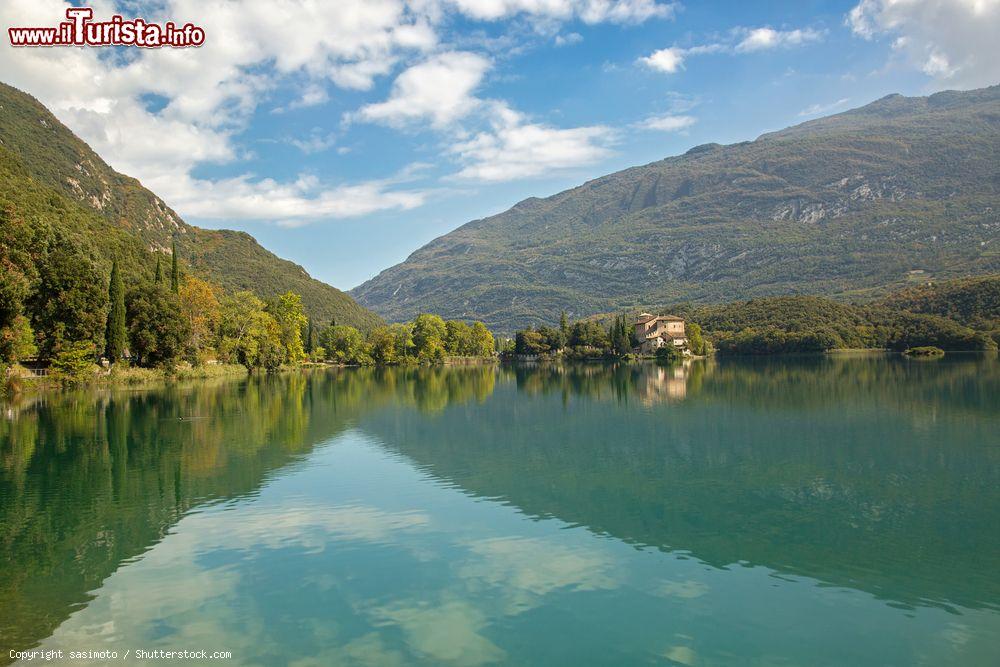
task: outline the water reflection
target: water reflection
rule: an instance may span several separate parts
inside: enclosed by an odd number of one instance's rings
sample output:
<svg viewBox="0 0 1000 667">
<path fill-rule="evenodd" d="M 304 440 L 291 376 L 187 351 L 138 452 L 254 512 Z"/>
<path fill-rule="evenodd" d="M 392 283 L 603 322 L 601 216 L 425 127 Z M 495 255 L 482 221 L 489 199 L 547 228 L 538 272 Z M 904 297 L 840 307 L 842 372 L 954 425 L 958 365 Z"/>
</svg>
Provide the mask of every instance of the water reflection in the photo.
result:
<svg viewBox="0 0 1000 667">
<path fill-rule="evenodd" d="M 693 362 L 677 367 L 601 365 L 348 370 L 134 392 L 66 393 L 4 405 L 0 438 L 0 647 L 68 646 L 135 639 L 239 647 L 248 662 L 287 662 L 293 647 L 308 662 L 375 664 L 513 662 L 670 660 L 683 664 L 738 655 L 802 660 L 824 649 L 819 644 L 783 645 L 781 626 L 793 622 L 816 582 L 853 592 L 841 603 L 823 602 L 846 636 L 864 637 L 864 622 L 885 635 L 868 639 L 867 663 L 892 640 L 909 660 L 907 627 L 893 625 L 860 594 L 938 634 L 923 658 L 952 643 L 981 648 L 998 635 L 981 615 L 1000 611 L 1000 533 L 999 371 L 996 359 L 968 356 L 925 365 L 883 357 Z M 706 647 L 702 617 L 728 621 L 731 632 Z M 561 630 L 572 634 L 572 646 L 551 640 Z M 931 612 L 963 619 L 952 627 Z M 676 631 L 656 632 L 656 623 L 676 624 Z"/>
<path fill-rule="evenodd" d="M 742 562 L 859 589 L 907 605 L 938 604 L 998 608 L 1000 584 L 992 574 L 1000 564 L 1000 470 L 998 378 L 995 360 L 971 358 L 935 367 L 891 359 L 820 358 L 799 360 L 698 363 L 673 373 L 656 367 L 515 370 L 516 389 L 502 384 L 493 400 L 474 409 L 452 409 L 430 422 L 415 414 L 368 413 L 361 426 L 423 468 L 475 495 L 507 501 L 536 518 L 554 517 L 636 545 L 687 552 L 719 568 Z M 673 388 L 683 374 L 685 391 Z"/>
</svg>

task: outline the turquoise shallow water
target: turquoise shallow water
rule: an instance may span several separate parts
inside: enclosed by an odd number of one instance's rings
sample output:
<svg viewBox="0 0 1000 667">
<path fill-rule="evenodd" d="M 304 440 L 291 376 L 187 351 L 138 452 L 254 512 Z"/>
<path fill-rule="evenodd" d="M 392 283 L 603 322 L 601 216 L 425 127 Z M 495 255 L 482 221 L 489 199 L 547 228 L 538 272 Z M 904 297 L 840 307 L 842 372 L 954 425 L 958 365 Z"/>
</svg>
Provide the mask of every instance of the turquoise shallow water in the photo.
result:
<svg viewBox="0 0 1000 667">
<path fill-rule="evenodd" d="M 188 650 L 229 651 L 239 665 L 620 665 L 624 664 L 899 665 L 996 665 L 1000 657 L 1000 366 L 995 357 L 954 355 L 932 362 L 868 356 L 701 362 L 686 367 L 346 370 L 142 391 L 79 392 L 23 400 L 0 407 L 0 661 L 11 663 L 8 649 L 114 650 Z"/>
</svg>

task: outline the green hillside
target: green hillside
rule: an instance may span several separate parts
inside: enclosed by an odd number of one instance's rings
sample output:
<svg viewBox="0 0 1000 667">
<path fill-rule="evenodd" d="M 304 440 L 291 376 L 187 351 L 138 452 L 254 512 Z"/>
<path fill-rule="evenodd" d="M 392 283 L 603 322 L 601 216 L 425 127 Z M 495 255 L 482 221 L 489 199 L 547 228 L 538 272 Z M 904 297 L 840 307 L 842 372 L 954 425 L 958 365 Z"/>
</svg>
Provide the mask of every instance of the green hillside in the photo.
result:
<svg viewBox="0 0 1000 667">
<path fill-rule="evenodd" d="M 820 296 L 802 295 L 770 296 L 719 304 L 679 303 L 664 305 L 645 305 L 625 311 L 626 318 L 633 318 L 642 312 L 675 314 L 699 325 L 708 339 L 722 352 L 767 353 L 840 349 L 888 348 L 902 350 L 912 346 L 932 345 L 949 350 L 991 350 L 1000 345 L 1000 273 L 967 279 L 957 279 L 911 286 L 893 292 L 874 303 L 847 303 Z M 607 327 L 619 312 L 595 314 L 585 319 Z"/>
<path fill-rule="evenodd" d="M 892 95 L 864 107 L 729 146 L 711 144 L 693 148 L 686 154 L 612 174 L 544 199 L 530 198 L 501 214 L 467 224 L 417 250 L 407 260 L 351 291 L 359 302 L 391 320 L 407 319 L 419 311 L 484 320 L 491 328 L 506 332 L 540 322 L 554 323 L 562 309 L 577 317 L 649 303 L 685 301 L 716 302 L 782 294 L 821 294 L 847 298 L 874 298 L 911 280 L 954 278 L 999 271 L 1000 199 L 1000 86 L 967 92 L 944 92 L 920 99 Z"/>
<path fill-rule="evenodd" d="M 102 274 L 110 269 L 110 258 L 114 252 L 125 252 L 130 270 L 151 270 L 149 257 L 138 258 L 150 251 L 168 253 L 175 238 L 182 261 L 193 273 L 232 291 L 250 290 L 265 298 L 291 290 L 301 295 L 308 313 L 320 322 L 332 319 L 367 330 L 380 322 L 380 318 L 357 304 L 348 294 L 310 277 L 301 266 L 280 258 L 262 247 L 247 233 L 224 230 L 207 230 L 188 225 L 160 199 L 133 178 L 117 173 L 33 97 L 0 83 L 0 172 L 3 178 L 0 199 L 7 208 L 8 218 L 26 219 L 41 215 L 50 227 L 74 238 L 102 269 Z M 73 211 L 65 218 L 62 211 Z"/>
<path fill-rule="evenodd" d="M 883 299 L 881 303 L 889 307 L 920 313 L 945 316 L 967 326 L 982 330 L 1000 331 L 1000 274 L 932 283 L 927 283 L 909 287 L 894 293 Z"/>
</svg>

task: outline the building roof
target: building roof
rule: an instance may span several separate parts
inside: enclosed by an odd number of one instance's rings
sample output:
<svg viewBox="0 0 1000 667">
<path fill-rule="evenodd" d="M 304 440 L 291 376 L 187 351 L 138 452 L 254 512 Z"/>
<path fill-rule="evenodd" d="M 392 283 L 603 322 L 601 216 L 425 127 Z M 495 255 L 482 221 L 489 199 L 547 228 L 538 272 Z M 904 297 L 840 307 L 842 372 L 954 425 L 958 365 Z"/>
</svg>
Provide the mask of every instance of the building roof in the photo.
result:
<svg viewBox="0 0 1000 667">
<path fill-rule="evenodd" d="M 654 316 L 647 313 L 643 313 L 638 316 L 635 324 L 644 324 L 653 321 L 677 321 L 684 322 L 683 318 L 672 315 L 664 315 Z"/>
</svg>

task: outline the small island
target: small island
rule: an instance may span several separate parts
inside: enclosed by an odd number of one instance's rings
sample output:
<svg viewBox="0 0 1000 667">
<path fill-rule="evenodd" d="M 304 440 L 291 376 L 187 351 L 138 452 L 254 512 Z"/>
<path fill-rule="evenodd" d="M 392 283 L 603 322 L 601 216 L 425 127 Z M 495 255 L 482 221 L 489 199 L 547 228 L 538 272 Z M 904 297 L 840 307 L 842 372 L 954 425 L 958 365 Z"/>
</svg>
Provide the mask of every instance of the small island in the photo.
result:
<svg viewBox="0 0 1000 667">
<path fill-rule="evenodd" d="M 906 349 L 903 354 L 908 357 L 935 358 L 942 357 L 946 354 L 944 350 L 935 346 L 918 346 Z"/>
</svg>

